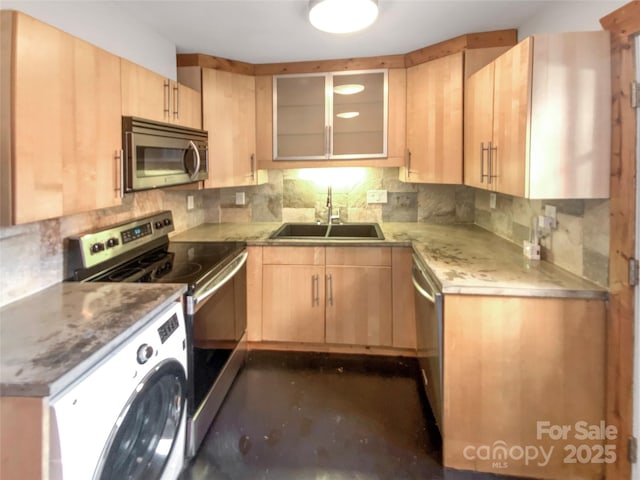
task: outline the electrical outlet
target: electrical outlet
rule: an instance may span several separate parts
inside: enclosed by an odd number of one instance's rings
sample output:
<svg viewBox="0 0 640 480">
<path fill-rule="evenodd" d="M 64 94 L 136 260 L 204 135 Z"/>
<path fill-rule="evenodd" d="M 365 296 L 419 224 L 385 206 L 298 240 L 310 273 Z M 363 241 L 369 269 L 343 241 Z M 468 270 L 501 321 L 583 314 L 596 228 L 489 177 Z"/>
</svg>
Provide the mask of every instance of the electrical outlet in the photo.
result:
<svg viewBox="0 0 640 480">
<path fill-rule="evenodd" d="M 555 206 L 551 205 L 545 205 L 545 217 L 547 217 L 551 220 L 548 221 L 549 227 L 549 228 L 553 229 L 557 228 L 557 209 Z"/>
<path fill-rule="evenodd" d="M 490 193 L 489 200 L 489 205 L 491 209 L 495 209 L 496 207 L 496 194 L 494 193 Z"/>
<path fill-rule="evenodd" d="M 246 199 L 245 192 L 236 192 L 235 195 L 235 205 L 245 205 L 246 201 Z"/>
<path fill-rule="evenodd" d="M 194 196 L 192 195 L 187 195 L 187 210 L 192 210 L 194 207 Z"/>
<path fill-rule="evenodd" d="M 387 190 L 367 190 L 367 204 L 383 204 L 388 202 Z"/>
</svg>

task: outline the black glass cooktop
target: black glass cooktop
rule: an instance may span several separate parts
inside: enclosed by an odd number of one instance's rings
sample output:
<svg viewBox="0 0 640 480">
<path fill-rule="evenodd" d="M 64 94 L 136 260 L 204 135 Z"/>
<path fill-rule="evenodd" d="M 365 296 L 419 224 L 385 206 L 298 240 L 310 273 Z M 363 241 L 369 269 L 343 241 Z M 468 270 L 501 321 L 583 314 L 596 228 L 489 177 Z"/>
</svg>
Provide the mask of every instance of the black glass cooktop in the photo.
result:
<svg viewBox="0 0 640 480">
<path fill-rule="evenodd" d="M 240 252 L 246 246 L 241 242 L 170 242 L 160 247 L 144 253 L 108 271 L 91 278 L 91 281 L 118 282 L 167 283 L 186 283 L 193 286 L 198 284 L 203 278 L 222 268 Z"/>
</svg>

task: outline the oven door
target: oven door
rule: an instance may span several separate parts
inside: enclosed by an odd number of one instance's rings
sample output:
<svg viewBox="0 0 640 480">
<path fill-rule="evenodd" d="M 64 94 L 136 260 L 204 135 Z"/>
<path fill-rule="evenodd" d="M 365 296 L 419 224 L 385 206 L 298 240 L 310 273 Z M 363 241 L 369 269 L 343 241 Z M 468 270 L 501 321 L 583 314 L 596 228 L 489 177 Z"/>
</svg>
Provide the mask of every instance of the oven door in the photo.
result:
<svg viewBox="0 0 640 480">
<path fill-rule="evenodd" d="M 187 456 L 192 457 L 198 450 L 215 416 L 238 372 L 244 363 L 246 352 L 247 301 L 246 268 L 247 252 L 243 251 L 220 272 L 212 282 L 204 286 L 194 299 L 187 299 L 187 316 L 192 325 L 192 351 L 190 357 L 192 377 L 189 407 L 190 414 L 187 447 Z"/>
<path fill-rule="evenodd" d="M 172 137 L 146 133 L 125 132 L 126 191 L 133 191 L 149 189 L 173 185 L 185 184 L 203 180 L 208 178 L 208 151 L 206 142 L 196 139 Z"/>
</svg>

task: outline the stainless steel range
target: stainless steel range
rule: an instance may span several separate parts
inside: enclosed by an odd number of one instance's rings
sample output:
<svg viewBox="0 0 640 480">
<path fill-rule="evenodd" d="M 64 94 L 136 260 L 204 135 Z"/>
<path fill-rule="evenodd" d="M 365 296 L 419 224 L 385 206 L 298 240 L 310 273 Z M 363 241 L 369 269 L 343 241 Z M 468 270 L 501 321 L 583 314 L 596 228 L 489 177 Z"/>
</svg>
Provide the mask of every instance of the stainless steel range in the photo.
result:
<svg viewBox="0 0 640 480">
<path fill-rule="evenodd" d="M 187 457 L 195 455 L 237 373 L 244 363 L 246 348 L 246 248 L 243 242 L 170 242 L 168 234 L 174 230 L 172 214 L 169 210 L 157 213 L 69 238 L 67 267 L 70 280 L 92 282 L 133 282 L 184 283 L 189 286 L 184 301 L 189 348 L 188 363 L 189 384 L 188 403 Z"/>
</svg>

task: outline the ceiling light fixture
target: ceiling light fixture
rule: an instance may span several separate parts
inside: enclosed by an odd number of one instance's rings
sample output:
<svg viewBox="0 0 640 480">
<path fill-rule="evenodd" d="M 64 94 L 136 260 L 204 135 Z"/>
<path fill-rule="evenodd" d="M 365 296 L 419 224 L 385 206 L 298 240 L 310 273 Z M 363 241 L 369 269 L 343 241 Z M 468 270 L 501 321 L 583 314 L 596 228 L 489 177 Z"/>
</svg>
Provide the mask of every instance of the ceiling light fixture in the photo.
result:
<svg viewBox="0 0 640 480">
<path fill-rule="evenodd" d="M 349 119 L 354 118 L 360 115 L 360 113 L 356 111 L 353 111 L 349 112 L 344 112 L 336 114 L 337 117 L 345 119 Z"/>
<path fill-rule="evenodd" d="M 342 85 L 338 85 L 333 88 L 334 93 L 342 95 L 349 95 L 356 94 L 361 92 L 365 89 L 364 85 L 358 84 L 344 84 Z"/>
<path fill-rule="evenodd" d="M 349 33 L 361 30 L 372 24 L 376 19 L 378 15 L 378 9 L 377 0 L 310 0 L 309 5 L 309 19 L 312 25 L 318 29 L 330 33 Z"/>
</svg>

